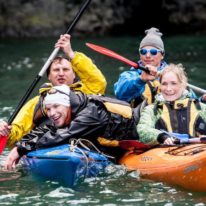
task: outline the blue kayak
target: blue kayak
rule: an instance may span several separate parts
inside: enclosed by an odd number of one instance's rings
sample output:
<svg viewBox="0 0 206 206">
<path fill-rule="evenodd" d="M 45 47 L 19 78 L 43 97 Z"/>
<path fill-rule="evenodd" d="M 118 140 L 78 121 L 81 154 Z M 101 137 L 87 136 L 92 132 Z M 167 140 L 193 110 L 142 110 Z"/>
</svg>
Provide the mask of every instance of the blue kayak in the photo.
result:
<svg viewBox="0 0 206 206">
<path fill-rule="evenodd" d="M 67 186 L 74 186 L 85 179 L 87 177 L 95 177 L 101 173 L 103 173 L 105 168 L 111 163 L 106 156 L 97 152 L 92 151 L 84 149 L 78 147 L 72 150 L 70 145 L 66 144 L 65 145 L 44 149 L 40 149 L 29 153 L 23 157 L 23 165 L 28 169 L 31 174 L 44 179 L 57 181 L 62 183 Z"/>
</svg>

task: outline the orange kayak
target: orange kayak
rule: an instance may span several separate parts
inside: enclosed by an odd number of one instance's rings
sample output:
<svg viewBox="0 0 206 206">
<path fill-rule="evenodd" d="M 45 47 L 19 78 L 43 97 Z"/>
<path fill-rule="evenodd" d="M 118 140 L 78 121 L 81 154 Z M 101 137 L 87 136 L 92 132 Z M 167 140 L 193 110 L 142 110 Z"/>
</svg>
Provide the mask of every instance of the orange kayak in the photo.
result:
<svg viewBox="0 0 206 206">
<path fill-rule="evenodd" d="M 120 163 L 125 165 L 129 170 L 136 170 L 140 173 L 140 177 L 157 181 L 168 183 L 172 185 L 176 185 L 192 191 L 206 192 L 206 144 L 192 144 L 192 145 L 169 147 L 164 147 L 154 148 L 140 154 L 137 152 L 128 152 L 120 161 Z"/>
</svg>

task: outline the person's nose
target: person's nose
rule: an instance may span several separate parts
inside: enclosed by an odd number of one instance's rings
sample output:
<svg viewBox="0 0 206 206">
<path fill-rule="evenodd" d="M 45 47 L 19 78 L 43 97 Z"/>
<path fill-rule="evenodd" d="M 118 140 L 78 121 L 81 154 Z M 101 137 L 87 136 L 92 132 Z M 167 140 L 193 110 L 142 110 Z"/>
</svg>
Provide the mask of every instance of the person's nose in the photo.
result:
<svg viewBox="0 0 206 206">
<path fill-rule="evenodd" d="M 60 69 L 59 71 L 59 75 L 62 76 L 64 75 L 64 73 L 63 69 Z"/>
<path fill-rule="evenodd" d="M 51 108 L 47 114 L 49 118 L 51 118 L 55 116 L 55 110 Z"/>
<path fill-rule="evenodd" d="M 167 85 L 166 89 L 167 91 L 171 91 L 172 89 L 171 85 Z"/>
<path fill-rule="evenodd" d="M 147 52 L 146 55 L 147 59 L 149 57 L 151 57 L 151 56 L 150 52 Z"/>
</svg>

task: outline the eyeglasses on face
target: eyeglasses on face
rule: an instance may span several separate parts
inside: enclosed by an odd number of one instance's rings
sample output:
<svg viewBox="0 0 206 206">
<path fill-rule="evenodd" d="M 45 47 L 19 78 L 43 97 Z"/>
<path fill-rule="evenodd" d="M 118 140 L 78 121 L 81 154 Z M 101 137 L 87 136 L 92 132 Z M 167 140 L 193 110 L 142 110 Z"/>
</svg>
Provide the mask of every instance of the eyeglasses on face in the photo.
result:
<svg viewBox="0 0 206 206">
<path fill-rule="evenodd" d="M 154 56 L 157 55 L 158 52 L 161 52 L 162 54 L 162 51 L 158 49 L 153 48 L 151 49 L 140 49 L 139 52 L 141 55 L 146 55 L 149 51 L 150 53 L 150 54 Z"/>
</svg>

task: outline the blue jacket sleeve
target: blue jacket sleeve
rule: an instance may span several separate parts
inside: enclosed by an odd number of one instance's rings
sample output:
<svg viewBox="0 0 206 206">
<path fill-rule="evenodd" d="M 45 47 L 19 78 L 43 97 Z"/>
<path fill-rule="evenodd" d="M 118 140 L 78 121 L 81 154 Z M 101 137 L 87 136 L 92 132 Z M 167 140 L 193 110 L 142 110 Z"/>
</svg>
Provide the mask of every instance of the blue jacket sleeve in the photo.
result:
<svg viewBox="0 0 206 206">
<path fill-rule="evenodd" d="M 145 88 L 145 82 L 141 80 L 140 75 L 141 75 L 141 71 L 136 69 L 131 68 L 131 70 L 130 71 L 126 71 L 121 74 L 118 80 L 114 85 L 114 92 L 117 98 L 121 100 L 123 100 L 129 102 L 133 99 L 136 98 L 140 98 Z"/>
</svg>

